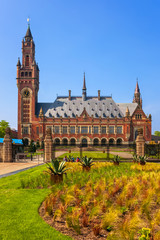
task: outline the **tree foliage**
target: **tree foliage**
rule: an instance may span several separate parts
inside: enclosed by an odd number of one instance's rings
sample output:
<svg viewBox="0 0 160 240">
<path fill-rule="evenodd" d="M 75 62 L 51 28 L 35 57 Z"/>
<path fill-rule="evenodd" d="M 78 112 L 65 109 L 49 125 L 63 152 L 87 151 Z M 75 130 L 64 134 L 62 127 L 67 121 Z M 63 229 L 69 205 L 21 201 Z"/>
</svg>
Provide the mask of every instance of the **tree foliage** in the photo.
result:
<svg viewBox="0 0 160 240">
<path fill-rule="evenodd" d="M 159 136 L 160 136 L 160 131 L 156 131 L 155 130 L 154 135 Z"/>
<path fill-rule="evenodd" d="M 8 126 L 9 128 L 9 123 L 4 120 L 1 120 L 0 123 L 0 137 L 3 138 L 5 134 L 5 130 Z"/>
<path fill-rule="evenodd" d="M 36 147 L 33 140 L 31 140 L 30 143 L 29 148 L 29 152 L 36 152 Z"/>
</svg>

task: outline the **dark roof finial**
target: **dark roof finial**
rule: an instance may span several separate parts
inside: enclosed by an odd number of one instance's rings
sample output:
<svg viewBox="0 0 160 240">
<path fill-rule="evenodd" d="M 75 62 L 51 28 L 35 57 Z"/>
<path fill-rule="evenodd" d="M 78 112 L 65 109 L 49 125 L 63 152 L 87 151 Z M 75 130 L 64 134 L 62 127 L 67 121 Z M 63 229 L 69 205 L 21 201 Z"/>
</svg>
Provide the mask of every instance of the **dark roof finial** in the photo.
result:
<svg viewBox="0 0 160 240">
<path fill-rule="evenodd" d="M 20 67 L 21 66 L 20 59 L 19 57 L 18 59 L 17 66 Z"/>
<path fill-rule="evenodd" d="M 85 77 L 85 71 L 84 74 L 84 78 L 83 85 L 83 89 L 81 90 L 86 90 L 86 86 Z"/>
</svg>

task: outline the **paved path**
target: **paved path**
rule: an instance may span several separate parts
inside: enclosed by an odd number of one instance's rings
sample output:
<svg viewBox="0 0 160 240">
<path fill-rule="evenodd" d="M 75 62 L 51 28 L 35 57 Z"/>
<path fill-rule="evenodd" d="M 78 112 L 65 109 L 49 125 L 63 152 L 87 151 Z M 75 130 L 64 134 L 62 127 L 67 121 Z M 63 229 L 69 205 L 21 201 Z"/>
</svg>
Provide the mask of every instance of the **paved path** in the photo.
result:
<svg viewBox="0 0 160 240">
<path fill-rule="evenodd" d="M 114 152 L 110 151 L 109 153 L 115 155 L 117 155 L 123 158 L 127 158 L 125 159 L 130 158 L 128 159 L 133 158 L 132 154 L 127 152 L 116 152 L 112 151 Z"/>
<path fill-rule="evenodd" d="M 39 165 L 45 164 L 43 162 L 43 158 L 40 158 L 39 156 L 39 161 L 40 159 L 39 163 L 38 160 L 33 159 L 33 161 L 27 160 L 23 162 L 16 162 L 4 163 L 0 163 L 0 178 L 15 174 L 21 171 L 27 170 L 27 169 L 35 167 Z M 56 152 L 56 157 L 57 157 L 65 153 L 67 151 L 58 151 L 60 152 Z"/>
<path fill-rule="evenodd" d="M 56 158 L 60 156 L 65 153 L 67 152 L 65 151 L 56 151 L 55 156 Z"/>
<path fill-rule="evenodd" d="M 36 163 L 38 162 L 28 162 L 22 163 L 23 162 L 14 163 L 16 162 L 12 163 L 14 162 L 11 163 L 0 163 L 0 178 L 5 177 L 11 175 L 12 175 L 21 171 L 27 170 L 27 169 L 35 167 L 44 163 L 40 162 L 40 164 Z"/>
</svg>

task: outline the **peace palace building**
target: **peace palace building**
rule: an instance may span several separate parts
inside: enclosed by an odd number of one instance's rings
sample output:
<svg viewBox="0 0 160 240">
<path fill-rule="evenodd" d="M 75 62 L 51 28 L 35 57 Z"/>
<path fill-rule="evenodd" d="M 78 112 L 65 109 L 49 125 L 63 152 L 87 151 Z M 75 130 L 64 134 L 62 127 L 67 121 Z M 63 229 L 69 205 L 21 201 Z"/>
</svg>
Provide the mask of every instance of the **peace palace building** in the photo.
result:
<svg viewBox="0 0 160 240">
<path fill-rule="evenodd" d="M 73 144 L 85 144 L 104 145 L 108 143 L 113 144 L 122 144 L 135 141 L 137 134 L 139 128 L 143 128 L 143 134 L 146 141 L 151 141 L 151 115 L 146 116 L 142 108 L 142 101 L 139 87 L 137 82 L 132 103 L 115 103 L 111 96 L 101 96 L 99 89 L 97 96 L 88 96 L 86 87 L 85 74 L 84 75 L 82 92 L 82 96 L 72 96 L 70 89 L 68 96 L 58 96 L 53 103 L 38 103 L 39 79 L 39 69 L 35 59 L 35 46 L 29 25 L 25 36 L 22 42 L 22 65 L 19 58 L 17 65 L 17 76 L 18 98 L 18 138 L 24 138 L 27 143 L 32 139 L 35 141 L 39 140 L 40 142 L 44 140 L 47 128 L 51 128 L 52 136 L 55 144 Z"/>
</svg>

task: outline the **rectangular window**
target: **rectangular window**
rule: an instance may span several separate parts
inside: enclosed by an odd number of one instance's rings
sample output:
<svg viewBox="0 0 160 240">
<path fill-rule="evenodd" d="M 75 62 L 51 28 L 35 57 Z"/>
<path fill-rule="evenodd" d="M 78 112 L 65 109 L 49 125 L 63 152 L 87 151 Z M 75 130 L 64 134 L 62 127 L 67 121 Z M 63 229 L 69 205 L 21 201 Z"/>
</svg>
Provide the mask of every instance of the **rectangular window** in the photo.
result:
<svg viewBox="0 0 160 240">
<path fill-rule="evenodd" d="M 80 133 L 80 127 L 78 127 L 78 133 Z"/>
<path fill-rule="evenodd" d="M 49 128 L 51 129 L 51 134 L 52 132 L 52 126 L 46 126 L 46 129 L 50 129 Z"/>
<path fill-rule="evenodd" d="M 23 127 L 23 132 L 24 134 L 28 134 L 28 127 Z"/>
<path fill-rule="evenodd" d="M 96 126 L 97 127 L 93 127 L 93 132 L 94 134 L 98 134 L 98 127 Z"/>
<path fill-rule="evenodd" d="M 109 134 L 114 134 L 114 126 L 109 126 Z"/>
<path fill-rule="evenodd" d="M 122 134 L 122 126 L 117 126 L 117 134 Z"/>
<path fill-rule="evenodd" d="M 91 135 L 91 126 L 89 126 L 89 132 Z"/>
<path fill-rule="evenodd" d="M 39 127 L 36 127 L 36 130 L 38 136 L 39 134 Z"/>
<path fill-rule="evenodd" d="M 81 127 L 81 133 L 83 134 L 87 134 L 88 132 L 88 127 Z"/>
<path fill-rule="evenodd" d="M 59 134 L 59 126 L 55 126 L 54 129 L 55 134 Z"/>
<path fill-rule="evenodd" d="M 62 128 L 62 132 L 63 134 L 67 134 L 67 126 L 63 126 Z"/>
<path fill-rule="evenodd" d="M 104 134 L 106 134 L 106 127 L 102 127 L 101 129 L 101 133 Z"/>
<path fill-rule="evenodd" d="M 70 128 L 70 132 L 71 134 L 75 134 L 75 126 L 71 126 Z"/>
</svg>

